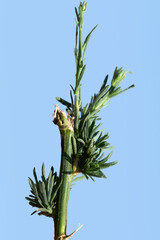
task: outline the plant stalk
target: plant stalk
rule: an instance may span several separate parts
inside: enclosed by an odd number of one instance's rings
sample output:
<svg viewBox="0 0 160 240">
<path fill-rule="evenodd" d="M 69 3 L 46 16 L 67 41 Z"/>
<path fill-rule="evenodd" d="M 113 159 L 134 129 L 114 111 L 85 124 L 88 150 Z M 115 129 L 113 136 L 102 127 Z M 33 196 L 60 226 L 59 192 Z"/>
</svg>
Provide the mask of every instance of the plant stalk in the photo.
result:
<svg viewBox="0 0 160 240">
<path fill-rule="evenodd" d="M 55 227 L 55 240 L 63 239 L 66 235 L 67 223 L 67 212 L 69 195 L 71 186 L 71 182 L 73 177 L 72 168 L 72 146 L 71 139 L 73 135 L 73 129 L 71 125 L 70 119 L 67 118 L 64 112 L 59 109 L 57 105 L 56 107 L 58 109 L 54 110 L 56 111 L 55 116 L 54 123 L 58 125 L 59 127 L 61 138 L 61 160 L 60 173 L 59 177 L 62 182 L 61 186 L 58 192 L 58 196 L 57 203 L 56 213 L 54 221 Z"/>
<path fill-rule="evenodd" d="M 74 111 L 75 113 L 75 117 L 74 130 L 76 135 L 78 131 L 79 116 L 79 112 L 80 98 L 80 82 L 79 77 L 80 79 L 80 73 L 83 66 L 83 53 L 82 55 L 83 49 L 83 40 L 82 36 L 83 30 L 83 26 L 84 22 L 83 17 L 84 12 L 82 4 L 80 4 L 79 9 L 79 20 L 78 25 L 79 43 L 78 54 L 77 58 L 76 71 L 76 78 L 75 95 L 75 107 Z M 76 50 L 77 52 L 77 49 Z"/>
</svg>

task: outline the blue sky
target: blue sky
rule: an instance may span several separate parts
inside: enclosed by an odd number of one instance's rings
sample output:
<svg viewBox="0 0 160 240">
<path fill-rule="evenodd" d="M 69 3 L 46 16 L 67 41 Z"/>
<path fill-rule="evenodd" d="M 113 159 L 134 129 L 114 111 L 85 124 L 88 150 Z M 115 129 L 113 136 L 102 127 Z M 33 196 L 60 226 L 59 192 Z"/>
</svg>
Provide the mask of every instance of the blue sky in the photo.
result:
<svg viewBox="0 0 160 240">
<path fill-rule="evenodd" d="M 159 172 L 160 168 L 159 154 L 160 134 L 159 128 L 160 116 L 159 84 L 160 28 L 159 10 L 160 6 L 159 0 L 139 0 L 131 1 L 121 0 L 105 1 L 107 0 L 93 1 L 88 0 L 88 6 L 85 15 L 84 36 L 98 23 L 98 27 L 93 34 L 88 47 L 86 55 L 87 69 L 82 84 L 82 91 L 83 103 L 89 101 L 91 96 L 97 91 L 107 73 L 111 79 L 116 66 L 132 71 L 135 74 L 128 74 L 122 85 L 126 87 L 134 83 L 136 87 L 117 97 L 101 112 L 103 126 L 110 134 L 110 143 L 115 146 L 114 153 L 111 159 L 120 161 L 117 165 L 105 171 L 108 180 L 97 179 L 95 183 L 91 181 L 83 181 L 74 186 L 70 195 L 68 221 L 68 234 L 77 228 L 79 223 L 85 226 L 71 239 L 93 239 L 146 240 L 159 239 L 160 207 L 159 209 L 160 195 L 159 190 L 160 176 Z M 53 224 L 51 220 L 44 217 L 30 216 L 32 210 L 24 198 L 29 194 L 28 176 L 32 176 L 33 166 L 40 173 L 41 164 L 44 160 L 48 172 L 52 164 L 58 172 L 60 157 L 60 139 L 58 129 L 52 122 L 52 116 L 57 95 L 69 100 L 69 83 L 74 85 L 75 75 L 75 62 L 73 53 L 75 36 L 74 6 L 78 6 L 79 1 L 23 0 L 0 0 L 0 98 L 1 120 L 0 129 L 1 135 L 0 142 L 1 148 L 0 155 L 1 163 L 0 186 L 1 191 L 0 206 L 0 224 L 1 228 L 0 238 L 6 240 L 53 239 Z"/>
</svg>

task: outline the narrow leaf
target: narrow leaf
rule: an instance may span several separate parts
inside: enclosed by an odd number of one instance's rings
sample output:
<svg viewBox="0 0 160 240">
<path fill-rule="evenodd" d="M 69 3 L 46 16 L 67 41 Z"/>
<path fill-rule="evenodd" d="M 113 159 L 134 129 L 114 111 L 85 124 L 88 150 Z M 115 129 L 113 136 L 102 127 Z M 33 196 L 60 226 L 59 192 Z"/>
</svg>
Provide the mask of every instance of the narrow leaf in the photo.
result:
<svg viewBox="0 0 160 240">
<path fill-rule="evenodd" d="M 118 163 L 118 161 L 116 161 L 108 163 L 100 164 L 100 168 L 103 169 L 107 168 L 114 165 Z"/>
<path fill-rule="evenodd" d="M 38 211 L 43 212 L 49 212 L 50 214 L 50 209 L 44 208 L 39 208 L 38 210 L 37 208 L 37 213 Z"/>
<path fill-rule="evenodd" d="M 42 182 L 42 189 L 44 202 L 47 207 L 49 204 L 47 199 L 47 195 L 46 191 L 45 184 L 46 183 Z"/>
<path fill-rule="evenodd" d="M 28 177 L 28 181 L 31 188 L 34 194 L 35 196 L 36 194 L 36 189 L 37 191 L 36 186 L 30 177 L 29 179 Z"/>
<path fill-rule="evenodd" d="M 85 64 L 82 69 L 78 80 L 78 84 L 77 85 L 79 84 L 84 74 L 86 68 L 86 64 Z"/>
<path fill-rule="evenodd" d="M 67 101 L 59 97 L 56 97 L 56 100 L 60 102 L 62 104 L 66 106 L 68 107 L 66 108 L 71 108 L 72 107 L 71 103 L 70 103 Z"/>
<path fill-rule="evenodd" d="M 76 138 L 78 139 L 76 140 L 84 145 L 86 144 L 84 140 L 80 138 Z"/>
<path fill-rule="evenodd" d="M 45 166 L 43 161 L 42 168 L 42 180 L 45 181 Z"/>
<path fill-rule="evenodd" d="M 73 93 L 75 93 L 75 90 L 71 84 L 70 83 L 71 90 L 72 88 Z"/>
<path fill-rule="evenodd" d="M 73 100 L 72 91 L 70 89 L 70 94 L 71 102 L 72 110 L 74 108 L 74 104 Z"/>
<path fill-rule="evenodd" d="M 84 42 L 82 49 L 84 49 L 83 54 L 83 58 L 85 55 L 85 54 L 89 40 L 91 35 L 93 31 L 97 28 L 98 24 L 90 31 L 90 32 L 87 36 Z"/>
<path fill-rule="evenodd" d="M 106 157 L 100 161 L 99 160 L 100 165 L 102 163 L 106 163 L 104 162 L 108 161 L 109 158 L 113 155 L 113 151 L 112 151 L 106 156 L 108 157 Z"/>
<path fill-rule="evenodd" d="M 48 197 L 48 201 L 50 204 L 51 200 L 51 194 L 53 189 L 54 181 L 53 177 L 52 175 L 49 187 Z"/>
<path fill-rule="evenodd" d="M 72 144 L 73 154 L 76 155 L 77 153 L 77 145 L 74 135 L 71 139 Z"/>
<path fill-rule="evenodd" d="M 91 176 L 101 178 L 107 178 L 103 172 L 99 170 L 100 171 L 87 171 L 86 173 Z"/>
<path fill-rule="evenodd" d="M 35 214 L 36 212 L 37 214 L 37 210 L 33 212 L 32 211 L 31 216 Z"/>
<path fill-rule="evenodd" d="M 95 127 L 94 128 L 91 133 L 90 136 L 92 139 L 93 135 L 96 136 L 93 134 L 95 134 L 97 130 L 102 124 L 101 122 L 100 124 L 99 124 Z M 97 135 L 99 131 L 98 131 L 96 135 Z"/>
<path fill-rule="evenodd" d="M 51 201 L 52 203 L 53 201 L 54 200 L 59 189 L 62 183 L 62 180 L 56 187 L 53 192 L 52 194 Z"/>
<path fill-rule="evenodd" d="M 136 86 L 134 84 L 125 89 L 120 92 L 119 94 L 124 92 Z"/>
<path fill-rule="evenodd" d="M 33 173 L 36 183 L 37 185 L 38 183 L 38 181 L 36 173 L 35 166 L 33 169 Z"/>
<path fill-rule="evenodd" d="M 79 177 L 78 177 L 72 180 L 72 184 L 74 182 L 80 181 L 86 178 L 84 177 L 86 176 L 81 176 Z"/>
<path fill-rule="evenodd" d="M 102 85 L 100 89 L 100 93 L 106 85 L 108 79 L 108 75 L 107 75 L 104 80 Z"/>
<path fill-rule="evenodd" d="M 79 14 L 77 8 L 75 6 L 75 12 L 76 14 L 77 20 L 79 23 Z"/>
<path fill-rule="evenodd" d="M 53 172 L 52 173 L 52 169 L 51 168 L 47 181 L 47 193 L 48 191 L 47 196 L 49 193 L 50 185 Z"/>
</svg>

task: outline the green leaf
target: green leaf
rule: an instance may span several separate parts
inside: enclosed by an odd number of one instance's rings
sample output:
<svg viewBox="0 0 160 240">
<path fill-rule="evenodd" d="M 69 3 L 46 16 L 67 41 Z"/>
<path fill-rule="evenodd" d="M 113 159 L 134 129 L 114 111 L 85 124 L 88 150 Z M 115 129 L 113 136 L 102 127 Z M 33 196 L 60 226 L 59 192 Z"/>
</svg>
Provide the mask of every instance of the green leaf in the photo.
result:
<svg viewBox="0 0 160 240">
<path fill-rule="evenodd" d="M 56 100 L 60 102 L 62 104 L 66 106 L 68 106 L 66 107 L 70 109 L 72 107 L 71 103 L 70 103 L 67 101 L 59 97 L 56 97 Z"/>
<path fill-rule="evenodd" d="M 82 69 L 80 73 L 80 74 L 77 85 L 79 85 L 80 82 L 84 74 L 86 68 L 86 64 L 85 64 Z"/>
<path fill-rule="evenodd" d="M 104 80 L 102 85 L 100 89 L 100 92 L 103 90 L 106 85 L 108 79 L 108 75 L 107 75 Z"/>
<path fill-rule="evenodd" d="M 90 125 L 89 128 L 89 136 L 91 136 L 91 134 L 93 131 L 93 129 L 95 126 L 96 119 L 94 119 Z"/>
<path fill-rule="evenodd" d="M 118 161 L 115 161 L 113 162 L 100 164 L 100 168 L 103 169 L 107 168 L 114 165 L 118 163 Z"/>
<path fill-rule="evenodd" d="M 42 180 L 45 181 L 45 166 L 43 161 L 42 168 Z"/>
<path fill-rule="evenodd" d="M 111 90 L 109 94 L 110 99 L 111 98 L 116 96 L 119 95 L 122 91 L 121 87 L 117 87 L 119 88 L 114 89 L 116 88 L 112 89 L 111 87 Z"/>
<path fill-rule="evenodd" d="M 28 178 L 28 181 L 31 188 L 33 192 L 34 192 L 34 185 L 35 185 L 31 178 Z M 34 194 L 35 194 L 36 193 L 34 193 Z"/>
<path fill-rule="evenodd" d="M 86 113 L 87 111 L 88 104 L 86 104 L 85 107 L 84 106 L 81 110 L 81 120 L 82 118 Z"/>
<path fill-rule="evenodd" d="M 97 140 L 95 144 L 97 147 L 101 147 L 99 146 L 104 143 L 105 140 L 109 138 L 109 132 L 108 132 L 102 137 L 100 136 Z"/>
<path fill-rule="evenodd" d="M 46 191 L 45 184 L 46 183 L 42 182 L 42 190 L 44 202 L 46 206 L 50 206 L 49 205 L 47 198 L 47 195 Z"/>
<path fill-rule="evenodd" d="M 38 195 L 37 189 L 35 184 L 34 183 L 31 178 L 28 178 L 28 181 L 31 188 L 34 194 L 34 195 Z"/>
<path fill-rule="evenodd" d="M 102 108 L 105 103 L 109 100 L 108 94 L 109 92 L 108 93 L 109 85 L 108 85 L 102 89 L 98 94 L 94 100 L 93 107 L 97 109 L 97 108 L 100 109 Z"/>
<path fill-rule="evenodd" d="M 106 147 L 109 148 L 107 147 L 111 144 L 106 141 L 104 141 L 100 143 L 97 145 L 96 144 L 97 147 L 102 149 L 106 149 Z"/>
<path fill-rule="evenodd" d="M 77 8 L 75 6 L 75 12 L 76 14 L 77 20 L 79 23 L 79 14 Z"/>
<path fill-rule="evenodd" d="M 101 123 L 99 124 L 95 127 L 93 129 L 91 133 L 90 134 L 91 139 L 93 136 L 95 137 L 98 133 L 99 131 L 98 132 L 97 129 L 103 124 Z M 97 134 L 95 134 L 96 132 L 97 131 L 97 132 Z"/>
<path fill-rule="evenodd" d="M 40 180 L 38 184 L 39 184 L 39 189 L 38 196 L 36 196 L 38 200 L 38 201 L 42 207 L 46 207 L 43 205 L 47 205 L 45 203 L 45 199 L 42 186 L 42 182 Z"/>
<path fill-rule="evenodd" d="M 84 175 L 87 180 L 89 179 L 89 177 L 84 171 L 83 173 Z"/>
<path fill-rule="evenodd" d="M 92 138 L 87 148 L 86 154 L 87 153 L 88 154 L 92 149 L 93 148 L 94 140 Z"/>
<path fill-rule="evenodd" d="M 33 169 L 33 173 L 36 183 L 37 185 L 38 183 L 38 181 L 36 173 L 35 166 Z"/>
<path fill-rule="evenodd" d="M 95 141 L 98 137 L 98 136 L 102 130 L 95 132 L 92 137 L 92 134 L 91 136 Z"/>
<path fill-rule="evenodd" d="M 54 180 L 52 175 L 50 182 L 48 194 L 48 201 L 50 204 L 51 200 L 51 195 L 53 188 L 54 184 Z"/>
<path fill-rule="evenodd" d="M 78 25 L 76 22 L 76 33 L 75 46 L 75 55 L 76 63 L 77 65 L 78 55 L 77 45 L 78 39 Z"/>
<path fill-rule="evenodd" d="M 36 183 L 37 191 L 40 192 L 39 188 L 38 179 L 37 177 L 35 168 L 33 169 L 33 173 Z"/>
<path fill-rule="evenodd" d="M 101 164 L 106 163 L 104 162 L 108 161 L 109 158 L 113 155 L 113 151 L 112 151 L 106 156 L 108 157 L 106 157 L 100 161 L 98 162 Z"/>
<path fill-rule="evenodd" d="M 85 54 L 87 47 L 89 41 L 92 33 L 97 27 L 99 25 L 97 24 L 90 32 L 87 36 L 84 42 L 82 49 L 84 50 L 83 52 L 83 56 L 84 58 Z"/>
<path fill-rule="evenodd" d="M 90 158 L 86 158 L 82 160 L 84 161 L 80 163 L 81 171 L 84 172 L 86 172 L 82 170 L 88 169 L 87 168 L 88 166 L 91 161 L 91 159 Z"/>
<path fill-rule="evenodd" d="M 95 181 L 95 180 L 90 174 L 89 176 L 94 183 Z"/>
<path fill-rule="evenodd" d="M 36 203 L 29 201 L 29 204 L 30 206 L 38 208 L 42 206 L 38 203 Z"/>
<path fill-rule="evenodd" d="M 76 95 L 77 94 L 80 92 L 81 84 L 78 82 L 77 86 L 76 86 L 74 94 Z"/>
<path fill-rule="evenodd" d="M 124 92 L 136 86 L 134 84 L 125 89 L 120 92 L 119 94 Z"/>
<path fill-rule="evenodd" d="M 100 167 L 98 166 L 96 166 L 97 165 L 96 163 L 95 166 L 94 165 L 94 164 L 91 164 L 92 166 L 87 169 L 86 170 L 86 171 L 92 173 L 90 172 L 95 172 L 100 170 Z"/>
<path fill-rule="evenodd" d="M 74 104 L 73 100 L 72 91 L 70 89 L 70 93 L 71 103 L 72 110 L 74 108 Z"/>
<path fill-rule="evenodd" d="M 38 208 L 42 206 L 40 204 L 36 202 L 37 203 L 33 202 L 30 201 L 29 204 L 30 206 Z"/>
<path fill-rule="evenodd" d="M 51 168 L 47 181 L 47 196 L 49 193 L 49 189 L 50 185 L 53 172 L 52 167 Z"/>
<path fill-rule="evenodd" d="M 74 136 L 72 136 L 71 139 L 72 144 L 73 154 L 76 155 L 77 153 L 77 144 Z"/>
<path fill-rule="evenodd" d="M 35 196 L 33 195 L 28 195 L 30 196 L 28 197 L 35 198 Z"/>
<path fill-rule="evenodd" d="M 109 150 L 114 149 L 115 146 L 108 146 L 110 147 L 107 146 L 102 148 L 104 149 L 102 150 Z"/>
<path fill-rule="evenodd" d="M 99 162 L 100 158 L 101 160 L 104 155 L 104 152 L 103 154 L 101 149 L 99 149 L 96 156 L 97 162 L 98 160 Z M 102 154 L 101 155 L 101 153 L 102 153 Z"/>
<path fill-rule="evenodd" d="M 30 179 L 28 180 L 31 188 L 33 192 L 37 199 L 37 200 L 42 207 L 43 205 L 43 204 L 39 196 L 40 193 L 39 192 L 36 187 L 37 186 L 33 183 L 32 179 L 28 178 Z"/>
<path fill-rule="evenodd" d="M 107 178 L 103 172 L 99 170 L 97 171 L 91 171 L 87 170 L 86 173 L 90 176 L 101 178 Z"/>
<path fill-rule="evenodd" d="M 37 214 L 37 210 L 33 212 L 32 211 L 31 216 L 35 214 L 36 212 Z"/>
<path fill-rule="evenodd" d="M 71 183 L 75 182 L 80 181 L 86 178 L 84 177 L 86 176 L 79 176 L 81 177 L 77 177 L 71 181 L 73 182 Z"/>
<path fill-rule="evenodd" d="M 36 203 L 36 202 L 35 198 L 33 198 L 25 197 L 26 200 L 31 201 Z"/>
<path fill-rule="evenodd" d="M 71 90 L 72 88 L 73 93 L 75 93 L 75 90 L 71 84 L 70 83 Z"/>
<path fill-rule="evenodd" d="M 80 138 L 76 138 L 78 139 L 76 140 L 84 145 L 86 144 L 84 140 Z"/>
<path fill-rule="evenodd" d="M 38 210 L 37 208 L 37 213 L 38 211 L 43 212 L 47 212 L 51 214 L 52 212 L 53 211 L 49 208 L 50 209 L 44 208 L 39 208 Z"/>
<path fill-rule="evenodd" d="M 53 202 L 53 200 L 54 200 L 59 189 L 62 183 L 62 181 L 58 184 L 57 185 L 53 191 L 51 199 L 51 202 Z"/>
</svg>

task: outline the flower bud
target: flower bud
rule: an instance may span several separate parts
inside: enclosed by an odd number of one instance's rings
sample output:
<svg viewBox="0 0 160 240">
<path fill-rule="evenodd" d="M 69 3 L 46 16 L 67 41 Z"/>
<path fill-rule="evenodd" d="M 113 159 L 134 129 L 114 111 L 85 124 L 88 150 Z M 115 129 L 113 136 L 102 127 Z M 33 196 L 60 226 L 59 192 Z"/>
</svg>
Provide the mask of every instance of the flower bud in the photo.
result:
<svg viewBox="0 0 160 240">
<path fill-rule="evenodd" d="M 85 11 L 86 11 L 87 6 L 87 2 L 86 4 L 84 0 L 82 7 L 82 10 Z"/>
<path fill-rule="evenodd" d="M 80 2 L 80 6 L 83 12 L 86 11 L 87 6 L 87 2 L 86 4 L 84 0 L 83 4 L 82 2 Z"/>
<path fill-rule="evenodd" d="M 127 72 L 132 73 L 128 71 L 123 70 L 123 68 L 122 67 L 118 69 L 118 68 L 117 66 L 114 72 L 111 84 L 112 87 L 117 87 L 123 80 L 126 76 L 126 74 Z"/>
</svg>

